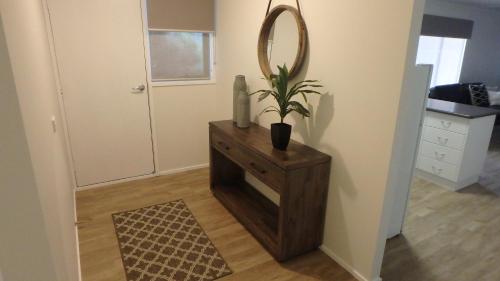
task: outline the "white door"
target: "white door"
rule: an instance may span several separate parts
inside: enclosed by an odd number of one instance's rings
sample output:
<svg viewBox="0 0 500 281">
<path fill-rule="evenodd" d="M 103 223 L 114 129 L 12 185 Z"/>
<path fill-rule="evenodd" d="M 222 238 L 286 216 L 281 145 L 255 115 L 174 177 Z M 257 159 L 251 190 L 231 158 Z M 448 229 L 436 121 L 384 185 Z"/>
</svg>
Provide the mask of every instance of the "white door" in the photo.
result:
<svg viewBox="0 0 500 281">
<path fill-rule="evenodd" d="M 412 71 L 405 88 L 408 92 L 401 101 L 401 105 L 395 144 L 396 148 L 394 161 L 393 165 L 395 166 L 394 175 L 391 180 L 394 186 L 394 197 L 387 238 L 391 238 L 401 233 L 406 213 L 410 190 L 412 185 L 416 161 L 424 117 L 432 74 L 432 65 L 417 65 Z"/>
<path fill-rule="evenodd" d="M 78 186 L 85 186 L 154 173 L 153 152 L 144 45 L 143 38 L 141 0 L 48 0 L 50 16 L 59 70 L 65 110 L 76 177 Z"/>
</svg>

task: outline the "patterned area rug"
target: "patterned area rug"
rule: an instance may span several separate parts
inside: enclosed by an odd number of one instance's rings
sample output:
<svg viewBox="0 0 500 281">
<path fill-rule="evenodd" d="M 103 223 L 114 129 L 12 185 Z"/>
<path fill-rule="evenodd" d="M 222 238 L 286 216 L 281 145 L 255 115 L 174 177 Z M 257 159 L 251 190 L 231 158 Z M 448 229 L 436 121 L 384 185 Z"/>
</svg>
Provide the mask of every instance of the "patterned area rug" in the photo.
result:
<svg viewBox="0 0 500 281">
<path fill-rule="evenodd" d="M 182 200 L 178 200 L 164 204 L 147 207 L 135 210 L 112 214 L 126 276 L 128 281 L 209 281 L 217 279 L 232 273 L 230 268 L 209 239 L 188 208 Z"/>
</svg>

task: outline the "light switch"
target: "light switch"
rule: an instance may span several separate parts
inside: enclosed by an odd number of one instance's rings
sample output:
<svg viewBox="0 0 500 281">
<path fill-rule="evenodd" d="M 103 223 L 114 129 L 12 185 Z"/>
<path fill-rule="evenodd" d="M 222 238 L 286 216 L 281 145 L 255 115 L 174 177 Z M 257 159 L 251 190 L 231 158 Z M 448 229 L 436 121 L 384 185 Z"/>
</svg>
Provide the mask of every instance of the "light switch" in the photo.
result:
<svg viewBox="0 0 500 281">
<path fill-rule="evenodd" d="M 57 131 L 56 120 L 55 115 L 54 117 L 53 115 L 51 120 L 53 132 L 56 133 Z"/>
</svg>

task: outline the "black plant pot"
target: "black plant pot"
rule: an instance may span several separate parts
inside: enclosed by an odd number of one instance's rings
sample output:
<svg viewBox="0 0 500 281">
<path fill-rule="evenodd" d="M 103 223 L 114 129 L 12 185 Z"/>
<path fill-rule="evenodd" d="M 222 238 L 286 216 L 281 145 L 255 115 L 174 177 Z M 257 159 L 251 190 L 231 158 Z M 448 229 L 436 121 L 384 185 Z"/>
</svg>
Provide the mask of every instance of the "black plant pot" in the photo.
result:
<svg viewBox="0 0 500 281">
<path fill-rule="evenodd" d="M 272 124 L 271 125 L 271 135 L 272 139 L 273 147 L 280 150 L 286 150 L 290 140 L 292 126 L 288 124 L 282 123 L 274 123 Z"/>
</svg>

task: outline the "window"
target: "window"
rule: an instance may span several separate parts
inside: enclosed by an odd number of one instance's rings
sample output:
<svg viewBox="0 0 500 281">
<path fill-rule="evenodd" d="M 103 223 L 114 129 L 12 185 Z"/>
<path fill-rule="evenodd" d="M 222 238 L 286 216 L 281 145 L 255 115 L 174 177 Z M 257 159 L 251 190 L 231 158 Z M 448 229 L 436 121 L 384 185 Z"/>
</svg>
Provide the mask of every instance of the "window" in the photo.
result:
<svg viewBox="0 0 500 281">
<path fill-rule="evenodd" d="M 149 30 L 149 36 L 150 40 L 151 72 L 153 82 L 168 81 L 183 81 L 206 80 L 212 80 L 212 56 L 212 49 L 213 41 L 211 32 L 189 32 L 169 31 Z"/>
<path fill-rule="evenodd" d="M 431 87 L 442 85 L 457 83 L 459 82 L 467 39 L 441 37 L 425 36 L 420 36 L 417 57 L 417 64 L 432 64 L 434 68 L 431 83 Z"/>
<path fill-rule="evenodd" d="M 144 0 L 147 6 L 147 33 L 149 37 L 149 66 L 153 86 L 196 84 L 212 83 L 214 79 L 213 71 L 214 59 L 215 5 L 214 0 Z"/>
</svg>

